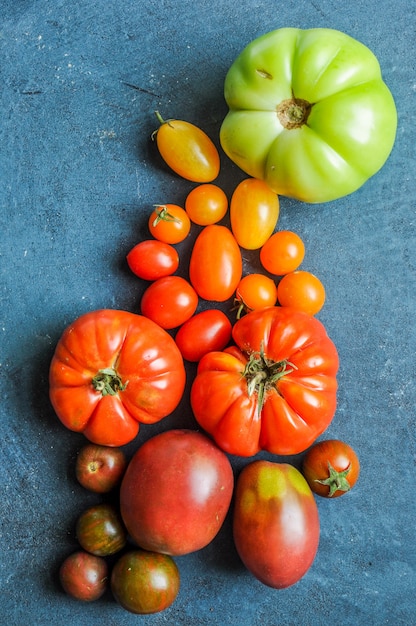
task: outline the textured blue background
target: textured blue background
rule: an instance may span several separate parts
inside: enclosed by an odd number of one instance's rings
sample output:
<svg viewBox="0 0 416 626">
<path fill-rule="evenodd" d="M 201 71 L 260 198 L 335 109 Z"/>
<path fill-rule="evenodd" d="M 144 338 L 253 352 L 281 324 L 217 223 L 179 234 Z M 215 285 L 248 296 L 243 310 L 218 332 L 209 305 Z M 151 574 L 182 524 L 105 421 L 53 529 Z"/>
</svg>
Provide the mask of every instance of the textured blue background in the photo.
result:
<svg viewBox="0 0 416 626">
<path fill-rule="evenodd" d="M 303 0 L 283 3 L 261 0 L 170 1 L 4 0 L 0 1 L 1 101 L 0 156 L 1 178 L 1 496 L 0 624 L 7 626 L 158 625 L 339 626 L 415 623 L 415 352 L 415 150 L 416 140 L 415 5 L 413 0 Z M 282 26 L 339 28 L 363 42 L 379 57 L 385 79 L 396 99 L 399 117 L 398 139 L 385 168 L 354 195 L 326 205 L 310 206 L 282 198 L 279 227 L 293 229 L 305 239 L 307 251 L 303 267 L 316 273 L 327 287 L 327 302 L 320 316 L 340 351 L 339 408 L 326 436 L 343 438 L 357 449 L 363 466 L 358 487 L 340 500 L 318 502 L 322 525 L 320 549 L 311 570 L 297 585 L 280 592 L 261 586 L 243 567 L 232 546 L 229 518 L 217 539 L 204 550 L 177 560 L 183 581 L 176 603 L 164 613 L 147 617 L 133 616 L 116 605 L 109 594 L 95 604 L 76 603 L 61 592 L 56 573 L 63 558 L 75 549 L 74 522 L 79 513 L 98 498 L 85 492 L 73 479 L 73 462 L 84 439 L 62 428 L 48 403 L 47 374 L 54 347 L 64 328 L 81 313 L 103 307 L 138 310 L 143 284 L 126 269 L 125 254 L 147 234 L 145 218 L 154 202 L 182 203 L 191 186 L 165 169 L 148 138 L 155 127 L 154 110 L 199 124 L 217 141 L 219 126 L 226 111 L 222 90 L 225 73 L 240 50 L 258 35 Z M 195 424 L 185 401 L 174 415 L 154 428 L 143 428 L 138 441 L 126 448 L 129 454 L 143 441 L 158 430 Z M 229 194 L 243 175 L 224 158 L 219 182 Z M 248 255 L 246 269 L 255 268 L 255 259 Z M 233 458 L 236 471 L 246 462 Z"/>
</svg>

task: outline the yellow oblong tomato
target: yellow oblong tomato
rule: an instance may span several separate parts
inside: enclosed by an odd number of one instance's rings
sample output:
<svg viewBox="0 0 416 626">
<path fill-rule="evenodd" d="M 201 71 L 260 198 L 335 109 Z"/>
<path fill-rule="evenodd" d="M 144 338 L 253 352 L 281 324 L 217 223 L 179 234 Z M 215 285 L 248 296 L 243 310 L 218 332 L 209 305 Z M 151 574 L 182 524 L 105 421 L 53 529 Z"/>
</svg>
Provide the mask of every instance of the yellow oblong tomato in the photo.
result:
<svg viewBox="0 0 416 626">
<path fill-rule="evenodd" d="M 161 125 L 154 134 L 160 155 L 169 167 L 180 176 L 193 182 L 206 183 L 213 181 L 218 176 L 220 167 L 220 159 L 218 151 L 213 142 L 203 130 L 188 122 L 180 120 L 163 120 L 160 114 L 156 112 L 157 117 Z"/>
<path fill-rule="evenodd" d="M 249 178 L 242 181 L 233 192 L 230 205 L 230 218 L 232 231 L 239 245 L 243 248 L 252 250 L 261 248 L 273 233 L 279 216 L 279 200 L 277 194 L 271 190 L 266 182 L 253 178 Z"/>
</svg>

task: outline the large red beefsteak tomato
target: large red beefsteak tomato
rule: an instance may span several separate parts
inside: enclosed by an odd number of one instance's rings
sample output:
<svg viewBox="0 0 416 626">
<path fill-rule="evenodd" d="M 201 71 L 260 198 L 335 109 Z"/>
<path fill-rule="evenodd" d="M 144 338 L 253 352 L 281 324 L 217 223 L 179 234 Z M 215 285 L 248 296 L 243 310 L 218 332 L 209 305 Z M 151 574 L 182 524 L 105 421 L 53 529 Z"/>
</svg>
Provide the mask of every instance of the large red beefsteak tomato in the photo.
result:
<svg viewBox="0 0 416 626">
<path fill-rule="evenodd" d="M 210 434 L 221 448 L 228 453 L 241 456 L 252 456 L 262 450 L 281 455 L 297 454 L 305 450 L 327 427 L 335 414 L 337 385 L 336 376 L 339 364 L 337 350 L 320 321 L 306 313 L 283 307 L 271 307 L 251 312 L 236 323 L 233 329 L 233 338 L 236 344 L 222 352 L 210 352 L 201 359 L 191 391 L 191 403 L 196 419 L 202 428 Z"/>
<path fill-rule="evenodd" d="M 76 319 L 64 332 L 57 345 L 50 367 L 50 400 L 60 420 L 70 430 L 81 432 L 91 441 L 100 445 L 119 446 L 126 444 L 137 435 L 140 423 L 152 424 L 159 421 L 175 409 L 183 394 L 185 383 L 185 371 L 182 357 L 173 339 L 159 326 L 145 317 L 124 311 L 110 309 L 90 312 Z"/>
</svg>

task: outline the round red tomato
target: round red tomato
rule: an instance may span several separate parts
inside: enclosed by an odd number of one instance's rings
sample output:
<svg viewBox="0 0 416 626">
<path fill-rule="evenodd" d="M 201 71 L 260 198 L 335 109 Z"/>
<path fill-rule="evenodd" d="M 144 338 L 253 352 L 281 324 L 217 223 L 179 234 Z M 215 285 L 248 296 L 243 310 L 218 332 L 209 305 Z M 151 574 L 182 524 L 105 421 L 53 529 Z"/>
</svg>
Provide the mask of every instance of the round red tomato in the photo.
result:
<svg viewBox="0 0 416 626">
<path fill-rule="evenodd" d="M 82 548 L 88 552 L 97 556 L 107 556 L 115 553 L 121 550 L 127 544 L 127 535 L 121 519 L 114 507 L 107 503 L 103 503 L 91 507 L 84 511 L 79 517 L 76 523 L 76 536 Z"/>
<path fill-rule="evenodd" d="M 127 263 L 132 272 L 144 280 L 153 281 L 159 278 L 173 274 L 178 269 L 179 263 L 179 256 L 177 250 L 169 244 L 158 240 L 145 240 L 134 246 L 127 256 Z"/>
<path fill-rule="evenodd" d="M 219 446 L 228 453 L 243 456 L 251 456 L 263 449 L 275 454 L 285 455 L 301 453 L 327 428 L 335 413 L 336 403 L 338 360 L 337 350 L 321 322 L 305 313 L 281 307 L 270 307 L 249 313 L 236 322 L 231 333 L 238 347 L 227 348 L 224 352 L 210 352 L 199 361 L 197 374 L 191 389 L 191 404 L 196 419 L 200 426 L 211 435 Z"/>
<path fill-rule="evenodd" d="M 291 465 L 260 460 L 247 465 L 239 475 L 236 486 L 233 525 L 234 540 L 238 554 L 249 571 L 264 584 L 277 589 L 289 587 L 302 578 L 312 565 L 318 549 L 320 530 L 318 509 L 312 493 L 301 473 Z"/>
<path fill-rule="evenodd" d="M 188 195 L 185 202 L 185 209 L 192 222 L 199 225 L 204 226 L 217 223 L 226 215 L 228 208 L 228 199 L 224 191 L 216 185 L 208 183 L 196 186 Z"/>
<path fill-rule="evenodd" d="M 310 487 L 314 493 L 323 497 L 338 497 L 349 491 L 356 483 L 358 479 L 360 471 L 360 465 L 358 457 L 356 453 L 351 446 L 340 440 L 331 439 L 318 442 L 307 451 L 303 461 L 303 466 L 302 471 Z"/>
<path fill-rule="evenodd" d="M 180 576 L 178 568 L 172 558 L 166 555 L 138 550 L 134 550 L 123 555 L 114 565 L 111 576 L 111 590 L 117 602 L 125 609 L 135 614 L 153 614 L 164 610 L 172 604 L 178 595 L 180 584 Z"/>
<path fill-rule="evenodd" d="M 190 280 L 198 295 L 205 300 L 223 302 L 232 297 L 241 278 L 242 272 L 242 258 L 240 249 L 231 231 L 225 226 L 215 224 L 207 226 L 201 231 L 196 240 L 191 254 L 189 270 Z"/>
<path fill-rule="evenodd" d="M 194 313 L 198 305 L 198 296 L 195 290 L 189 282 L 183 278 L 178 276 L 168 276 L 157 280 L 146 289 L 142 297 L 141 304 L 141 310 L 142 314 L 165 329 L 172 329 L 181 325 L 189 319 Z"/>
<path fill-rule="evenodd" d="M 108 565 L 104 559 L 86 552 L 79 550 L 66 558 L 61 565 L 59 572 L 59 578 L 64 591 L 73 598 L 84 601 L 94 601 L 100 598 L 105 592 L 107 588 L 108 578 Z"/>
<path fill-rule="evenodd" d="M 224 349 L 230 341 L 232 326 L 230 321 L 226 315 L 220 310 L 216 309 L 211 309 L 202 312 L 192 317 L 180 327 L 176 335 L 175 340 L 184 358 L 189 361 L 194 362 L 198 361 L 207 353 L 211 351 L 220 350 Z"/>
<path fill-rule="evenodd" d="M 154 238 L 162 242 L 170 244 L 175 244 L 184 240 L 189 234 L 191 225 L 190 220 L 185 210 L 179 206 L 174 204 L 158 205 L 150 216 L 148 222 L 149 231 Z"/>
<path fill-rule="evenodd" d="M 298 270 L 285 275 L 278 284 L 277 289 L 277 295 L 278 301 L 282 307 L 290 307 L 305 312 L 313 316 L 321 310 L 325 302 L 325 288 L 319 279 L 310 272 Z"/>
<path fill-rule="evenodd" d="M 91 491 L 98 493 L 106 493 L 110 491 L 120 482 L 125 470 L 127 466 L 127 460 L 123 451 L 119 448 L 98 445 L 92 443 L 83 447 L 77 456 L 75 468 L 76 478 L 82 486 Z"/>
<path fill-rule="evenodd" d="M 237 318 L 240 318 L 243 311 L 247 312 L 276 305 L 277 295 L 277 289 L 276 285 L 272 279 L 262 274 L 254 273 L 243 277 L 237 286 L 235 299 L 238 306 Z"/>
<path fill-rule="evenodd" d="M 260 248 L 272 234 L 277 222 L 279 214 L 279 200 L 277 194 L 263 181 L 253 178 L 243 180 L 236 188 L 231 198 L 230 207 L 230 218 L 232 231 L 239 245 L 243 248 L 252 250 Z"/>
<path fill-rule="evenodd" d="M 187 430 L 171 430 L 158 435 L 145 442 L 133 456 L 121 484 L 120 499 L 121 514 L 128 531 L 134 541 L 143 549 L 173 555 L 182 555 L 204 548 L 216 536 L 222 525 L 230 505 L 233 489 L 233 472 L 228 458 L 210 439 L 198 432 Z"/>
<path fill-rule="evenodd" d="M 260 251 L 260 261 L 263 266 L 269 273 L 280 276 L 287 274 L 296 270 L 303 261 L 305 253 L 305 246 L 301 238 L 296 233 L 289 231 L 279 231 L 275 233 L 265 242 Z"/>
<path fill-rule="evenodd" d="M 74 431 L 81 432 L 94 443 L 110 446 L 121 446 L 134 439 L 139 429 L 139 423 L 155 423 L 171 413 L 177 406 L 182 397 L 185 385 L 185 371 L 182 357 L 173 339 L 163 329 L 146 317 L 120 310 L 100 310 L 88 313 L 78 318 L 67 328 L 58 342 L 50 368 L 50 399 L 57 415 L 65 426 Z"/>
</svg>

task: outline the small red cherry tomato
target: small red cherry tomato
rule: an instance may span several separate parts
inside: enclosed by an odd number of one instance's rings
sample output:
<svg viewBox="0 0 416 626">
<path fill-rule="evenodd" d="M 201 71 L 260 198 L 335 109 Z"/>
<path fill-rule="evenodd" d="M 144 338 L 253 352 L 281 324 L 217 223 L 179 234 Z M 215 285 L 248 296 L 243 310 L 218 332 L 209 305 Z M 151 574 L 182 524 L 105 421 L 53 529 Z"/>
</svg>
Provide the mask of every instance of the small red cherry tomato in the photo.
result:
<svg viewBox="0 0 416 626">
<path fill-rule="evenodd" d="M 128 265 L 132 272 L 140 278 L 149 281 L 154 281 L 159 278 L 173 274 L 178 269 L 179 263 L 179 256 L 177 250 L 169 244 L 158 240 L 145 240 L 133 247 L 126 257 Z"/>
<path fill-rule="evenodd" d="M 158 240 L 170 244 L 175 244 L 184 240 L 189 234 L 191 225 L 190 220 L 185 210 L 180 206 L 173 204 L 166 204 L 164 205 L 157 205 L 149 218 L 148 225 L 151 235 Z"/>
<path fill-rule="evenodd" d="M 88 602 L 97 600 L 103 595 L 107 588 L 108 584 L 108 566 L 104 558 L 79 550 L 66 558 L 61 565 L 59 572 L 59 576 L 60 582 L 65 592 L 75 599 Z"/>
<path fill-rule="evenodd" d="M 143 294 L 141 302 L 141 311 L 143 315 L 156 323 L 164 329 L 171 329 L 180 326 L 184 323 L 194 314 L 198 304 L 198 296 L 195 290 L 189 282 L 183 278 L 178 276 L 167 276 L 154 282 L 147 288 Z"/>
<path fill-rule="evenodd" d="M 264 181 L 253 178 L 244 180 L 237 186 L 232 195 L 230 205 L 230 211 L 231 229 L 239 245 L 243 248 L 252 250 L 261 248 L 274 231 L 279 215 L 279 198 Z"/>
<path fill-rule="evenodd" d="M 305 253 L 305 246 L 301 238 L 295 233 L 291 231 L 279 231 L 275 233 L 265 242 L 260 251 L 260 262 L 267 271 L 275 275 L 282 276 L 296 270 L 303 261 Z"/>
<path fill-rule="evenodd" d="M 79 483 L 85 488 L 96 493 L 106 493 L 110 491 L 120 482 L 125 470 L 127 466 L 127 460 L 123 451 L 119 448 L 115 447 L 103 446 L 91 443 L 84 446 L 79 453 L 76 460 L 75 469 L 76 477 Z"/>
<path fill-rule="evenodd" d="M 339 497 L 351 489 L 356 483 L 358 479 L 360 471 L 360 465 L 358 457 L 355 451 L 347 444 L 340 440 L 331 439 L 333 440 L 324 440 L 315 444 L 307 451 L 303 461 L 302 471 L 312 491 L 316 494 L 323 497 L 332 498 Z"/>
<path fill-rule="evenodd" d="M 175 340 L 183 357 L 187 360 L 193 362 L 197 362 L 207 353 L 212 351 L 223 350 L 229 342 L 231 337 L 232 326 L 230 321 L 222 311 L 217 309 L 212 309 L 201 312 L 192 317 L 180 327 L 176 335 Z"/>
<path fill-rule="evenodd" d="M 246 275 L 242 278 L 236 290 L 236 304 L 238 308 L 237 318 L 240 318 L 243 311 L 247 312 L 275 305 L 277 298 L 277 289 L 276 285 L 272 279 L 262 274 L 254 273 Z"/>
<path fill-rule="evenodd" d="M 325 288 L 319 279 L 310 272 L 298 270 L 285 275 L 278 284 L 277 289 L 277 297 L 281 306 L 288 307 L 305 312 L 313 316 L 321 310 L 325 301 Z"/>
<path fill-rule="evenodd" d="M 216 185 L 207 183 L 197 186 L 189 193 L 185 201 L 185 209 L 191 221 L 196 224 L 204 226 L 218 222 L 226 215 L 228 208 L 228 198 L 224 191 Z"/>
</svg>

